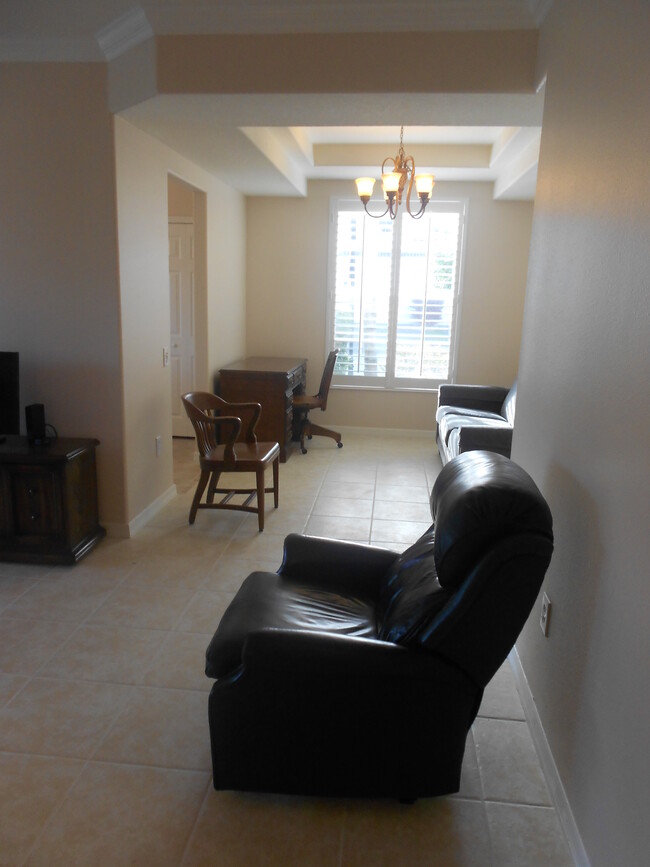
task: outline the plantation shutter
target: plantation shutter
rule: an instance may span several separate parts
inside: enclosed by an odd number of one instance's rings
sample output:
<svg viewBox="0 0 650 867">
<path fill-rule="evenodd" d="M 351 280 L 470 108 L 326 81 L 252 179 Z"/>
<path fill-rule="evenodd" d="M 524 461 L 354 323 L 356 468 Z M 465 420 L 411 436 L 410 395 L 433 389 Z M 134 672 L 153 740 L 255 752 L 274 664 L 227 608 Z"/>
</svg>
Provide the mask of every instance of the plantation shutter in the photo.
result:
<svg viewBox="0 0 650 867">
<path fill-rule="evenodd" d="M 465 205 L 461 202 L 433 202 L 422 218 L 415 220 L 402 211 L 393 222 L 388 216 L 378 219 L 368 216 L 356 202 L 333 202 L 333 240 L 330 263 L 330 292 L 328 306 L 329 342 L 339 353 L 334 374 L 334 383 L 384 388 L 430 388 L 453 378 L 456 317 L 459 288 L 459 268 Z"/>
<path fill-rule="evenodd" d="M 393 238 L 393 225 L 389 218 L 377 220 L 368 217 L 364 212 L 356 211 L 339 211 L 337 224 L 336 247 L 336 273 L 334 311 L 334 347 L 339 349 L 336 374 L 370 377 L 385 377 L 388 346 L 388 332 L 392 277 L 391 273 Z"/>
<path fill-rule="evenodd" d="M 451 340 L 454 310 L 460 213 L 456 212 L 434 212 L 425 214 L 420 220 L 405 219 L 402 223 L 401 245 L 399 271 L 397 320 L 395 343 L 395 378 L 419 378 L 445 380 L 449 377 L 451 357 Z"/>
</svg>

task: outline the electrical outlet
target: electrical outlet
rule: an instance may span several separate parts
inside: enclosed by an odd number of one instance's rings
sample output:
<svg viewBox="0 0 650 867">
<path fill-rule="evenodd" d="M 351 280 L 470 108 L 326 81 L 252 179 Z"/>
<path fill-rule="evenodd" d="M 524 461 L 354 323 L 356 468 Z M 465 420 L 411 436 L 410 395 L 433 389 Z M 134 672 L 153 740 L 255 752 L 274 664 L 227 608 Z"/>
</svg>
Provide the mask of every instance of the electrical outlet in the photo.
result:
<svg viewBox="0 0 650 867">
<path fill-rule="evenodd" d="M 160 456 L 162 452 L 162 437 L 159 435 L 155 437 L 155 452 L 156 456 Z"/>
<path fill-rule="evenodd" d="M 546 592 L 543 592 L 542 605 L 540 617 L 540 627 L 545 637 L 548 636 L 551 607 L 551 602 Z"/>
</svg>

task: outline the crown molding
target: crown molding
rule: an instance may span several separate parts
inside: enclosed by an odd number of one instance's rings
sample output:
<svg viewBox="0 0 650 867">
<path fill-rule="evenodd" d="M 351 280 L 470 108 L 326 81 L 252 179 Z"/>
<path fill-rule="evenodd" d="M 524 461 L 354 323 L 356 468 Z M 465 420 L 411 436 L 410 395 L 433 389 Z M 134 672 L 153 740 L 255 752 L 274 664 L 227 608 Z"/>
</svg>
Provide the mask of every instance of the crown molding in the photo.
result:
<svg viewBox="0 0 650 867">
<path fill-rule="evenodd" d="M 103 0 L 83 0 L 89 7 L 82 18 L 78 10 L 78 0 L 60 0 L 57 20 L 49 28 L 38 14 L 38 9 L 50 5 L 53 0 L 29 0 L 35 8 L 30 14 L 25 11 L 18 15 L 11 29 L 0 36 L 0 60 L 13 62 L 44 61 L 94 62 L 109 61 L 158 34 L 163 35 L 226 34 L 410 32 L 535 29 L 542 23 L 552 5 L 552 0 L 396 0 L 277 0 L 192 0 L 168 2 L 154 0 Z M 114 10 L 123 10 L 126 4 L 133 2 L 131 9 L 108 24 L 104 24 Z"/>
<path fill-rule="evenodd" d="M 137 6 L 100 30 L 95 34 L 97 42 L 106 60 L 112 60 L 139 44 L 153 37 L 154 32 L 142 7 Z"/>
</svg>

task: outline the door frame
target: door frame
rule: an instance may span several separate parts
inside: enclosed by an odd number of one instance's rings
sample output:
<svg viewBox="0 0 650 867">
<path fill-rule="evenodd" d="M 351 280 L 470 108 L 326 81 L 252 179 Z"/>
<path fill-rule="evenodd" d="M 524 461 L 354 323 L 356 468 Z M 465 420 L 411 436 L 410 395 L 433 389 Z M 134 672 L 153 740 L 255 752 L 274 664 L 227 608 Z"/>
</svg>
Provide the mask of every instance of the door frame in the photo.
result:
<svg viewBox="0 0 650 867">
<path fill-rule="evenodd" d="M 193 325 L 195 338 L 195 376 L 194 389 L 202 391 L 210 391 L 208 364 L 208 301 L 207 278 L 207 193 L 201 190 L 174 173 L 168 171 L 168 177 L 187 188 L 193 195 L 193 217 L 170 215 L 168 206 L 167 223 L 194 223 L 195 268 L 194 272 L 195 292 L 194 321 Z M 168 293 L 168 306 L 170 301 Z"/>
</svg>

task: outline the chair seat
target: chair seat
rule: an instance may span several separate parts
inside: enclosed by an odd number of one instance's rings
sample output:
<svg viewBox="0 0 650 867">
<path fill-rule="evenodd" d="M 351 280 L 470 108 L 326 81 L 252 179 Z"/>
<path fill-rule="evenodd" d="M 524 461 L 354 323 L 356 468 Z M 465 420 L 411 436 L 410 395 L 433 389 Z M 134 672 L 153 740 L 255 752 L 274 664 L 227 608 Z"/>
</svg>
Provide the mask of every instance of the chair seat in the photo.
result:
<svg viewBox="0 0 650 867">
<path fill-rule="evenodd" d="M 322 401 L 318 395 L 294 395 L 293 400 L 293 408 L 299 410 L 306 411 L 320 408 L 322 405 Z"/>
<path fill-rule="evenodd" d="M 297 583 L 274 573 L 253 572 L 245 581 L 223 617 L 206 653 L 206 676 L 218 678 L 229 674 L 241 664 L 244 641 L 249 633 L 271 628 L 319 632 L 368 638 L 377 638 L 377 627 L 374 606 L 370 601 L 350 596 L 343 596 L 331 590 Z"/>
<path fill-rule="evenodd" d="M 266 464 L 274 460 L 279 454 L 279 444 L 275 442 L 259 442 L 255 443 L 241 442 L 233 445 L 238 471 L 254 471 L 260 463 Z M 225 445 L 221 444 L 212 449 L 204 456 L 200 456 L 200 464 L 203 468 L 204 462 L 207 469 L 213 469 L 215 462 L 224 463 L 224 470 L 228 470 L 225 460 Z"/>
</svg>

